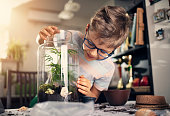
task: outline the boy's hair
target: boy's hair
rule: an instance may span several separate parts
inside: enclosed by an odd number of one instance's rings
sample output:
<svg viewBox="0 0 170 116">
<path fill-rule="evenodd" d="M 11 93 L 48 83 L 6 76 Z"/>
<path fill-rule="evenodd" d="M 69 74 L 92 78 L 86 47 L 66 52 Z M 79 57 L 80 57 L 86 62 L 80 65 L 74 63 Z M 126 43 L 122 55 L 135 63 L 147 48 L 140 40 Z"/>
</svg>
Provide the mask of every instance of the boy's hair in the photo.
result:
<svg viewBox="0 0 170 116">
<path fill-rule="evenodd" d="M 127 37 L 129 33 L 129 28 L 131 21 L 129 16 L 126 12 L 124 8 L 117 6 L 106 6 L 98 10 L 94 16 L 95 17 L 92 17 L 90 24 L 90 28 L 89 28 L 91 31 L 95 31 L 98 35 L 99 38 L 106 38 L 100 40 L 101 43 L 108 42 L 107 40 L 109 40 L 109 43 L 111 43 L 109 47 L 113 47 L 116 48 L 122 44 Z"/>
</svg>

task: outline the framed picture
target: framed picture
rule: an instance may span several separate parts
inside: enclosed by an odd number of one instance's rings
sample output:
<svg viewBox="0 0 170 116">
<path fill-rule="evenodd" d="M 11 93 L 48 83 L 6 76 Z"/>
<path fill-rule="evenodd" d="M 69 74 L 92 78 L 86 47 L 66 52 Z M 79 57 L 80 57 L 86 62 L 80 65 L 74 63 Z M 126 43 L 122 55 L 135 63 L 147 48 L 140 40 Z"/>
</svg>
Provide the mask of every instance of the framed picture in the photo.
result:
<svg viewBox="0 0 170 116">
<path fill-rule="evenodd" d="M 166 17 L 165 10 L 163 9 L 158 10 L 156 13 L 153 14 L 154 23 L 157 23 L 166 19 Z"/>
<path fill-rule="evenodd" d="M 170 20 L 170 10 L 169 8 L 166 12 L 167 19 Z"/>
</svg>

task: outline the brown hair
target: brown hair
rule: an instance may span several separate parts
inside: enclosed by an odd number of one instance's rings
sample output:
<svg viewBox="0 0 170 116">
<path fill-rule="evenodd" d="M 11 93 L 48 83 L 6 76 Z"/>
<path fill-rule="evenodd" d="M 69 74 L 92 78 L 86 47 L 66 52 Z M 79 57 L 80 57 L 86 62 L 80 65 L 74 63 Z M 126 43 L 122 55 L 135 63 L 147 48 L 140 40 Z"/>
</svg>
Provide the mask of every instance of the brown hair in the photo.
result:
<svg viewBox="0 0 170 116">
<path fill-rule="evenodd" d="M 106 6 L 98 10 L 94 16 L 91 20 L 90 25 L 90 29 L 91 31 L 95 31 L 98 34 L 99 38 L 106 38 L 101 40 L 102 43 L 108 40 L 109 40 L 109 43 L 111 43 L 110 47 L 112 47 L 116 48 L 122 44 L 127 37 L 129 33 L 130 19 L 130 18 L 126 12 L 124 8 L 117 6 Z"/>
</svg>

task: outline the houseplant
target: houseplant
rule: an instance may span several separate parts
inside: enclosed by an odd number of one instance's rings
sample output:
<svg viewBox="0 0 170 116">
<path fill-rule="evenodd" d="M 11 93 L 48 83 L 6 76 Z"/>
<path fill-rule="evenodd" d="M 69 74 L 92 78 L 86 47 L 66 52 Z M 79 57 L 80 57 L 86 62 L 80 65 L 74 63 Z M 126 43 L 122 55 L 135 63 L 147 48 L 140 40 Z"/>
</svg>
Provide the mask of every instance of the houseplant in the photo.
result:
<svg viewBox="0 0 170 116">
<path fill-rule="evenodd" d="M 7 55 L 8 59 L 11 59 L 16 61 L 17 69 L 15 70 L 19 71 L 20 65 L 24 64 L 23 63 L 24 58 L 25 54 L 25 50 L 24 46 L 20 43 L 20 41 L 12 39 L 13 40 L 10 40 L 7 51 Z"/>
</svg>

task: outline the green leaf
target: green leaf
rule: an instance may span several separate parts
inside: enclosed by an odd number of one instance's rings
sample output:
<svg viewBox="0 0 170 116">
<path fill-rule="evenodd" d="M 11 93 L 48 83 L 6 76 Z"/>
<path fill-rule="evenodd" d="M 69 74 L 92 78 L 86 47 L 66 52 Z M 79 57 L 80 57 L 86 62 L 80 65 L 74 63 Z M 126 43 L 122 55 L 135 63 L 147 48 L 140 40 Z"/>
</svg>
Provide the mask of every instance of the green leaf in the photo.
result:
<svg viewBox="0 0 170 116">
<path fill-rule="evenodd" d="M 77 53 L 77 51 L 72 49 L 68 49 L 68 53 L 71 55 L 73 55 Z"/>
<path fill-rule="evenodd" d="M 57 81 L 61 81 L 61 64 L 54 64 L 53 62 L 53 58 L 49 55 L 46 54 L 45 57 L 45 61 L 49 62 L 50 63 L 46 66 L 50 66 L 51 67 L 52 79 L 53 82 Z M 51 49 L 51 53 L 53 53 L 57 55 L 61 58 L 61 51 L 60 53 L 57 49 L 53 48 Z M 68 74 L 69 80 L 71 80 L 75 81 L 74 77 L 74 73 L 71 71 L 69 71 Z M 77 53 L 77 51 L 72 49 L 68 49 L 68 54 L 73 55 Z"/>
</svg>

